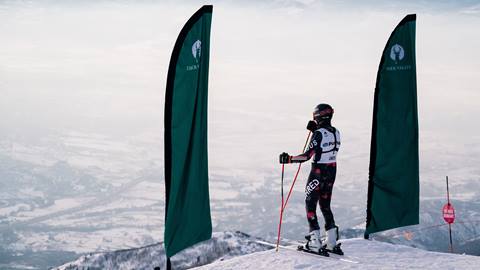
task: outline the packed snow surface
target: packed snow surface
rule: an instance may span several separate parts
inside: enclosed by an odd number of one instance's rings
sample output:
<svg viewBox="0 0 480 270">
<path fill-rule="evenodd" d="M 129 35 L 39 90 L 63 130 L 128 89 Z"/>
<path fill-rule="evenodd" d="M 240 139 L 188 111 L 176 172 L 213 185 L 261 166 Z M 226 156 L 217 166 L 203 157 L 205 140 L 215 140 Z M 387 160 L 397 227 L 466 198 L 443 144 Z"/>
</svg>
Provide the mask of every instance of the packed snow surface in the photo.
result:
<svg viewBox="0 0 480 270">
<path fill-rule="evenodd" d="M 327 258 L 316 255 L 299 252 L 294 250 L 294 246 L 288 246 L 293 249 L 282 248 L 277 252 L 273 249 L 233 258 L 228 260 L 218 261 L 214 263 L 195 268 L 199 270 L 230 270 L 261 269 L 313 269 L 417 269 L 479 269 L 480 265 L 480 257 L 475 256 L 441 253 L 427 251 L 405 246 L 367 240 L 356 238 L 341 241 L 345 256 L 334 256 Z"/>
</svg>

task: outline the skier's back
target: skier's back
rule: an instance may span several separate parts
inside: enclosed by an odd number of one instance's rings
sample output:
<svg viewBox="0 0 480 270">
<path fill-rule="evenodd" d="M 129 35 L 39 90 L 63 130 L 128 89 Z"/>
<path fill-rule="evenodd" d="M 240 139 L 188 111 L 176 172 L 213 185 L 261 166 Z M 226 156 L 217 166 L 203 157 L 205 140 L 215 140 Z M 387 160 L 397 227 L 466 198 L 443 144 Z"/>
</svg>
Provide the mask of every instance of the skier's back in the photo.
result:
<svg viewBox="0 0 480 270">
<path fill-rule="evenodd" d="M 310 121 L 307 128 L 313 132 L 312 137 L 304 153 L 296 156 L 290 156 L 286 153 L 280 154 L 280 163 L 299 163 L 304 162 L 312 158 L 312 166 L 305 189 L 306 197 L 305 201 L 306 213 L 310 231 L 306 248 L 316 252 L 321 252 L 323 246 L 320 237 L 320 229 L 316 213 L 317 202 L 319 204 L 325 221 L 326 241 L 324 248 L 337 253 L 342 253 L 339 246 L 336 242 L 338 238 L 338 228 L 335 223 L 333 214 L 330 207 L 331 197 L 336 175 L 336 156 L 340 146 L 340 134 L 338 130 L 330 124 L 333 114 L 333 108 L 327 104 L 320 104 L 315 107 L 313 114 L 314 121 Z"/>
</svg>

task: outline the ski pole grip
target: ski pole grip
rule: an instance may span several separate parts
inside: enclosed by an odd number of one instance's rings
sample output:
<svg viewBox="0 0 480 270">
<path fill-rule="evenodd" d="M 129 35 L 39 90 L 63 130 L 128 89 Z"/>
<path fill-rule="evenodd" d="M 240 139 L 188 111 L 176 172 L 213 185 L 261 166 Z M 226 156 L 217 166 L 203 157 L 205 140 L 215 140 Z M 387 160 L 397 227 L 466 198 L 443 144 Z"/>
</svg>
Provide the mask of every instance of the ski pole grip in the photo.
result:
<svg viewBox="0 0 480 270">
<path fill-rule="evenodd" d="M 280 164 L 284 164 L 289 163 L 289 157 L 290 157 L 288 153 L 284 152 L 281 154 L 280 154 L 279 158 L 279 162 Z"/>
</svg>

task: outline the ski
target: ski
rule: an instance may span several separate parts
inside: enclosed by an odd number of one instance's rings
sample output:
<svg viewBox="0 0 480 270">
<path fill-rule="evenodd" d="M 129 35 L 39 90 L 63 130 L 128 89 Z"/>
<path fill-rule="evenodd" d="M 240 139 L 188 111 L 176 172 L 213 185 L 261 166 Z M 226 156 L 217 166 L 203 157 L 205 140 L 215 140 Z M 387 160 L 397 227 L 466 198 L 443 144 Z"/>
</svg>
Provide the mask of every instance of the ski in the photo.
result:
<svg viewBox="0 0 480 270">
<path fill-rule="evenodd" d="M 357 264 L 361 262 L 357 260 L 359 258 L 349 256 L 341 255 L 332 251 L 330 251 L 327 249 L 325 249 L 328 253 L 330 256 L 330 258 L 338 259 L 338 260 L 355 264 Z M 293 241 L 293 243 L 299 245 L 299 246 L 303 246 L 303 242 Z M 339 245 L 341 244 L 340 242 Z M 307 251 L 306 253 L 308 253 Z"/>
<path fill-rule="evenodd" d="M 326 253 L 326 256 L 318 254 L 318 253 L 311 251 L 305 250 L 307 249 L 299 250 L 300 246 L 298 247 L 292 246 L 288 246 L 278 245 L 278 248 L 285 250 L 293 251 L 297 252 L 301 252 L 306 255 L 309 255 L 317 257 L 329 258 L 328 253 Z M 270 246 L 276 248 L 277 246 L 277 245 L 267 242 L 259 240 L 254 241 L 260 244 Z"/>
<path fill-rule="evenodd" d="M 326 248 L 326 245 L 323 246 L 324 250 L 326 250 L 328 253 L 333 254 L 339 255 L 342 256 L 344 255 L 344 252 L 340 249 L 341 243 L 339 243 L 331 250 Z"/>
<path fill-rule="evenodd" d="M 347 262 L 355 264 L 359 264 L 361 262 L 352 259 L 349 257 L 344 257 L 343 255 L 339 255 L 334 253 L 329 253 L 331 258 L 335 258 L 341 261 Z"/>
<path fill-rule="evenodd" d="M 303 254 L 304 255 L 315 257 L 321 259 L 332 260 L 338 260 L 349 263 L 355 264 L 359 264 L 361 262 L 353 260 L 349 258 L 344 258 L 341 256 L 335 254 L 331 254 L 335 256 L 323 256 L 318 254 L 318 253 L 307 251 L 302 251 L 298 249 L 298 245 L 297 247 L 293 246 L 287 246 L 279 245 L 278 247 L 283 250 L 292 251 Z M 271 243 L 259 240 L 255 240 L 255 242 L 264 245 L 276 248 L 276 245 Z"/>
<path fill-rule="evenodd" d="M 307 253 L 314 254 L 320 256 L 329 257 L 329 253 L 323 248 L 322 248 L 317 252 L 316 252 L 304 247 L 303 245 L 298 245 L 297 248 L 298 251 L 306 252 Z"/>
<path fill-rule="evenodd" d="M 353 264 L 358 264 L 361 262 L 353 260 L 349 258 L 345 258 L 342 256 L 332 253 L 331 254 L 327 253 L 328 256 L 321 255 L 313 251 L 308 250 L 303 248 L 303 246 L 298 246 L 296 250 L 297 251 L 305 255 L 313 256 L 313 257 L 330 260 L 337 260 Z M 288 246 L 278 246 L 283 249 L 293 250 L 294 247 Z"/>
</svg>

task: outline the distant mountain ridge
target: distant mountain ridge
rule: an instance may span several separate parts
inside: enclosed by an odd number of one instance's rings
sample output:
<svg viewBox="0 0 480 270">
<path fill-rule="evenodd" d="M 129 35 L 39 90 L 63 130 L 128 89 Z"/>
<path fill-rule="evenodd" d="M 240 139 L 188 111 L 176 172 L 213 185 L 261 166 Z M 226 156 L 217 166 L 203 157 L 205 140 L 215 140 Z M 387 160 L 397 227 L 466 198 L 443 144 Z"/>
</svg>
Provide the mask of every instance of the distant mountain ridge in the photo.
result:
<svg viewBox="0 0 480 270">
<path fill-rule="evenodd" d="M 173 269 L 187 269 L 207 264 L 217 260 L 222 260 L 255 252 L 268 250 L 272 248 L 256 242 L 257 239 L 240 232 L 219 232 L 213 234 L 211 239 L 200 243 L 177 254 L 171 259 Z M 139 270 L 145 269 L 151 270 L 157 267 L 164 270 L 165 262 L 165 252 L 163 243 L 158 243 L 144 247 L 120 250 L 111 252 L 92 253 L 84 255 L 72 262 L 66 263 L 51 270 L 82 270 L 84 269 L 95 270 L 105 269 L 126 270 L 134 269 Z"/>
</svg>

